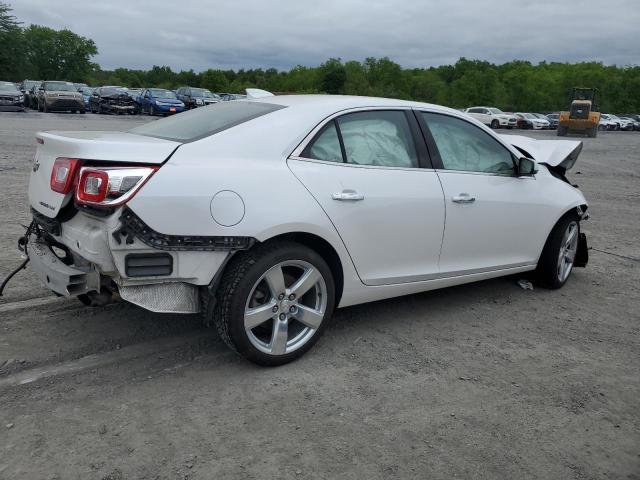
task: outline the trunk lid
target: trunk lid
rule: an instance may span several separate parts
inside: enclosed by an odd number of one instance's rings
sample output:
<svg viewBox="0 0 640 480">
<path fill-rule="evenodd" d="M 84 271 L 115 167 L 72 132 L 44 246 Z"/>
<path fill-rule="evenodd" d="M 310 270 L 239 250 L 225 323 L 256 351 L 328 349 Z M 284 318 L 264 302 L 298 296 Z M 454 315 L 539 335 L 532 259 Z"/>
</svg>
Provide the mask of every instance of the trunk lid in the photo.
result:
<svg viewBox="0 0 640 480">
<path fill-rule="evenodd" d="M 545 164 L 554 167 L 561 167 L 567 170 L 573 167 L 582 149 L 583 142 L 574 140 L 538 140 L 524 136 L 514 135 L 501 135 L 504 141 L 526 152 L 539 163 Z"/>
<path fill-rule="evenodd" d="M 73 191 L 65 195 L 52 190 L 50 186 L 51 175 L 55 159 L 59 157 L 76 158 L 86 160 L 106 162 L 142 164 L 161 164 L 171 155 L 180 144 L 178 142 L 121 132 L 45 132 L 36 134 L 44 143 L 38 145 L 35 156 L 29 183 L 29 200 L 32 207 L 40 213 L 53 219 L 61 209 L 73 199 Z"/>
</svg>

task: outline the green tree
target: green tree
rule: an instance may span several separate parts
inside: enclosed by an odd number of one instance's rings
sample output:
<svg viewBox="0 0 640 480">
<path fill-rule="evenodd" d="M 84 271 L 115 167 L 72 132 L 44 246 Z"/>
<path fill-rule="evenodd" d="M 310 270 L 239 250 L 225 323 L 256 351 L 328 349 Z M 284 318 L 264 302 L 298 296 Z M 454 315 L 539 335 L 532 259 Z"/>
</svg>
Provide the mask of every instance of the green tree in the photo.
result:
<svg viewBox="0 0 640 480">
<path fill-rule="evenodd" d="M 20 76 L 24 68 L 23 58 L 21 54 L 22 32 L 20 25 L 15 16 L 13 16 L 11 7 L 7 4 L 0 2 L 0 79 L 5 80 L 21 80 Z"/>
<path fill-rule="evenodd" d="M 319 67 L 320 82 L 321 82 L 320 86 L 321 90 L 329 94 L 340 94 L 344 93 L 344 88 L 347 76 L 346 70 L 340 59 L 331 58 Z"/>
<path fill-rule="evenodd" d="M 23 31 L 24 45 L 24 55 L 27 72 L 31 78 L 54 80 L 63 80 L 79 82 L 84 80 L 97 66 L 91 62 L 91 58 L 98 53 L 95 43 L 91 40 L 76 34 L 67 29 L 57 31 L 51 28 L 35 25 L 31 25 Z"/>
</svg>

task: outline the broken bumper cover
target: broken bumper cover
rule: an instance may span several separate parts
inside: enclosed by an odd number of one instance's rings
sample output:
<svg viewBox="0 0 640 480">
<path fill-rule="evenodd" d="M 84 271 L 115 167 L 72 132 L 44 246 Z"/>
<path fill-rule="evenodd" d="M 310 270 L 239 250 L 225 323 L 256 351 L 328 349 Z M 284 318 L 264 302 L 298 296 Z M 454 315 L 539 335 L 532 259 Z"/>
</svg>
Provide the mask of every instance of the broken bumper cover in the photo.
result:
<svg viewBox="0 0 640 480">
<path fill-rule="evenodd" d="M 83 269 L 63 263 L 61 259 L 56 256 L 46 242 L 34 236 L 32 236 L 26 248 L 30 260 L 31 266 L 36 275 L 44 285 L 59 295 L 68 296 L 74 296 L 86 293 L 90 291 L 100 291 L 100 276 L 99 272 L 92 268 Z"/>
</svg>

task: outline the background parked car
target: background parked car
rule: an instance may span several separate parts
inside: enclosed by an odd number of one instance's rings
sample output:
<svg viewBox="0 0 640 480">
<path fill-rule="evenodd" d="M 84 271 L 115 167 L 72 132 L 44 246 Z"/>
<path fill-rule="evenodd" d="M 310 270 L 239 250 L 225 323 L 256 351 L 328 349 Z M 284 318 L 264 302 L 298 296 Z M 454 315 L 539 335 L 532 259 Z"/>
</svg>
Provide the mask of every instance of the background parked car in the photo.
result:
<svg viewBox="0 0 640 480">
<path fill-rule="evenodd" d="M 216 94 L 220 97 L 222 101 L 229 101 L 241 99 L 245 99 L 246 95 L 241 94 L 223 93 Z"/>
<path fill-rule="evenodd" d="M 616 116 L 618 115 L 609 114 L 610 120 L 611 120 L 617 123 L 619 127 L 619 130 L 630 131 L 628 130 L 633 130 L 633 121 L 630 119 L 623 118 Z"/>
<path fill-rule="evenodd" d="M 167 89 L 155 88 L 150 88 L 143 91 L 142 95 L 138 96 L 138 103 L 140 104 L 142 113 L 147 113 L 150 115 L 154 115 L 158 114 L 167 115 L 181 112 L 185 110 L 185 104 L 176 97 L 175 93 Z"/>
<path fill-rule="evenodd" d="M 144 89 L 140 88 L 124 88 L 126 94 L 134 100 L 136 109 L 135 113 L 138 114 L 141 112 L 140 105 L 138 102 L 138 98 L 142 93 Z"/>
<path fill-rule="evenodd" d="M 22 92 L 18 89 L 14 83 L 2 81 L 0 84 L 0 110 L 21 111 L 25 111 L 24 96 Z"/>
<path fill-rule="evenodd" d="M 559 124 L 559 113 L 550 113 L 552 114 L 547 114 L 546 116 L 550 123 L 550 128 L 553 129 L 557 129 Z"/>
<path fill-rule="evenodd" d="M 137 107 L 135 102 L 126 92 L 123 87 L 117 86 L 104 86 L 96 89 L 93 93 L 90 100 L 90 112 L 95 113 L 133 114 L 137 113 Z"/>
<path fill-rule="evenodd" d="M 509 129 L 515 128 L 517 124 L 517 118 L 513 115 L 507 114 L 499 109 L 494 107 L 471 107 L 464 112 L 466 113 L 494 129 L 505 127 Z"/>
<path fill-rule="evenodd" d="M 214 94 L 207 89 L 190 87 L 181 87 L 176 92 L 177 98 L 182 101 L 187 109 L 189 109 L 216 103 L 222 100 L 218 95 Z"/>
<path fill-rule="evenodd" d="M 515 115 L 517 119 L 517 124 L 518 128 L 527 129 L 548 129 L 550 124 L 546 118 L 541 118 L 536 115 L 537 114 L 521 112 L 517 112 L 513 115 Z"/>
<path fill-rule="evenodd" d="M 24 80 L 20 84 L 19 90 L 23 93 L 24 97 L 24 106 L 31 108 L 32 101 L 31 96 L 33 87 L 36 87 L 36 97 L 37 95 L 37 88 L 41 85 L 42 81 L 32 80 Z M 35 103 L 37 107 L 37 101 L 33 103 Z"/>
<path fill-rule="evenodd" d="M 600 121 L 599 119 L 598 129 L 601 130 L 617 130 L 619 129 L 619 125 L 617 123 L 610 119 L 610 117 L 606 114 L 601 114 Z"/>
<path fill-rule="evenodd" d="M 619 116 L 623 117 L 621 118 L 626 118 L 634 122 L 634 130 L 640 130 L 640 115 L 634 114 L 623 114 Z"/>
<path fill-rule="evenodd" d="M 85 113 L 85 105 L 82 95 L 71 82 L 57 81 L 44 81 L 38 91 L 38 107 L 39 111 L 47 112 L 52 110 L 65 111 L 76 111 L 80 113 Z"/>
<path fill-rule="evenodd" d="M 90 99 L 92 94 L 95 89 L 91 87 L 86 86 L 78 87 L 78 91 L 82 94 L 85 107 L 86 110 L 90 110 Z"/>
</svg>

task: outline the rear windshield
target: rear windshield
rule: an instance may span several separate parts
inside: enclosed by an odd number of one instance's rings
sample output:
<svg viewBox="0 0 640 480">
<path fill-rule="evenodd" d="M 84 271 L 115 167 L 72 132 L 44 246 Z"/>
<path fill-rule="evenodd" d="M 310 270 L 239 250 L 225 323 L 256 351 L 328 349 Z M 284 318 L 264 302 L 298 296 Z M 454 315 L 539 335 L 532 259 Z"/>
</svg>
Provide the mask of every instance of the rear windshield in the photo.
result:
<svg viewBox="0 0 640 480">
<path fill-rule="evenodd" d="M 130 133 L 165 139 L 180 142 L 191 142 L 211 135 L 281 109 L 286 107 L 283 106 L 260 102 L 237 101 L 235 102 L 222 102 L 212 105 L 192 110 L 143 125 L 130 130 Z"/>
</svg>

